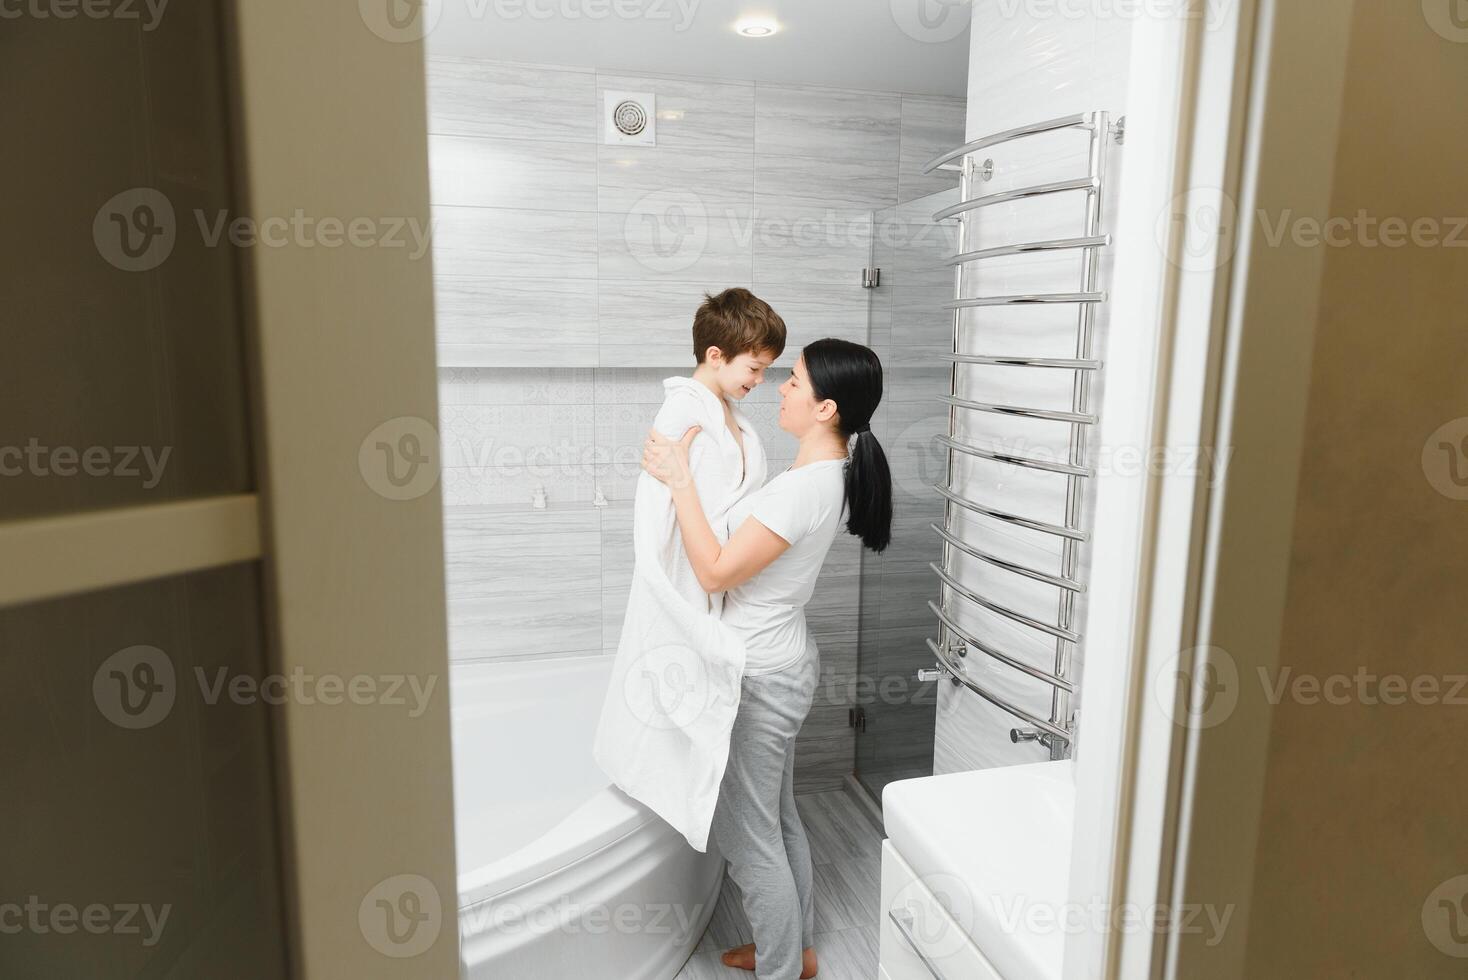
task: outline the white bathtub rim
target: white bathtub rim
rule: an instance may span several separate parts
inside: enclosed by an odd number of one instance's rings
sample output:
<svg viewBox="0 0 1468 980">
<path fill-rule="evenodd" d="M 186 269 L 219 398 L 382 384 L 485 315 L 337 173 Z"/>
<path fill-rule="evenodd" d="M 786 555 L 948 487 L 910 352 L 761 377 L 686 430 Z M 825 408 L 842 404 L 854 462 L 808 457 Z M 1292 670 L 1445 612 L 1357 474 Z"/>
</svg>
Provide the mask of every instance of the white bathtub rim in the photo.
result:
<svg viewBox="0 0 1468 980">
<path fill-rule="evenodd" d="M 614 786 L 608 785 L 541 836 L 522 848 L 498 860 L 460 876 L 458 882 L 460 910 L 465 910 L 557 873 L 570 865 L 588 858 L 607 847 L 636 833 L 655 822 L 663 825 L 663 832 L 677 834 L 651 811 L 632 800 Z"/>
</svg>

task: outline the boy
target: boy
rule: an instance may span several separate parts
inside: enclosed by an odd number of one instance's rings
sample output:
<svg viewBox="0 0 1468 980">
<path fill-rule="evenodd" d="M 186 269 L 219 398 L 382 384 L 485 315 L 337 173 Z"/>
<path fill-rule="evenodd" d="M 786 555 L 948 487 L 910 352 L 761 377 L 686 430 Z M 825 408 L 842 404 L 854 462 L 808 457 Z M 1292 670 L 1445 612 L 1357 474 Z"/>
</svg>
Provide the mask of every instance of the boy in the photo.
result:
<svg viewBox="0 0 1468 980">
<path fill-rule="evenodd" d="M 742 639 L 718 620 L 723 597 L 705 593 L 685 554 L 669 489 L 643 472 L 634 501 L 633 540 L 635 563 L 618 649 L 593 746 L 594 759 L 616 786 L 663 818 L 699 852 L 707 850 L 711 822 L 728 756 L 730 734 L 738 707 L 746 652 Z M 689 467 L 711 527 L 726 541 L 728 507 L 765 483 L 766 456 L 758 434 L 734 405 L 762 382 L 765 369 L 784 351 L 786 333 L 783 319 L 747 289 L 733 288 L 705 298 L 694 317 L 693 335 L 696 364 L 692 377 L 665 380 L 666 397 L 653 426 L 670 438 L 681 439 L 694 424 L 702 428 L 691 444 Z"/>
<path fill-rule="evenodd" d="M 675 377 L 664 380 L 665 398 L 652 426 L 669 438 L 680 439 L 693 424 L 703 426 L 690 451 L 690 469 L 706 513 L 722 541 L 729 532 L 721 518 L 732 503 L 765 483 L 766 455 L 757 433 L 735 405 L 763 382 L 764 372 L 783 351 L 786 339 L 785 322 L 770 306 L 747 289 L 735 287 L 706 297 L 693 318 L 693 343 L 696 365 L 691 378 Z M 679 534 L 666 544 L 665 566 L 676 590 L 695 607 L 717 613 L 723 597 L 704 594 L 687 560 Z"/>
</svg>

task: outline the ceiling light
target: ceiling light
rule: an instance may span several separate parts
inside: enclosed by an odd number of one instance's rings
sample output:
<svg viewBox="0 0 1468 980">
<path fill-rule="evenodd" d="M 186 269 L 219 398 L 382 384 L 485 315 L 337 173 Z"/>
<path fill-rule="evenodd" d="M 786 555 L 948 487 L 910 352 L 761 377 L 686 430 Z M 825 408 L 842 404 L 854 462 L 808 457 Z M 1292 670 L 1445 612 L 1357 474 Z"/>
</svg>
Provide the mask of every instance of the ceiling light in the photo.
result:
<svg viewBox="0 0 1468 980">
<path fill-rule="evenodd" d="M 763 19 L 747 19 L 739 22 L 735 25 L 735 29 L 741 36 L 754 38 L 767 37 L 777 33 L 779 26 L 774 20 Z"/>
</svg>

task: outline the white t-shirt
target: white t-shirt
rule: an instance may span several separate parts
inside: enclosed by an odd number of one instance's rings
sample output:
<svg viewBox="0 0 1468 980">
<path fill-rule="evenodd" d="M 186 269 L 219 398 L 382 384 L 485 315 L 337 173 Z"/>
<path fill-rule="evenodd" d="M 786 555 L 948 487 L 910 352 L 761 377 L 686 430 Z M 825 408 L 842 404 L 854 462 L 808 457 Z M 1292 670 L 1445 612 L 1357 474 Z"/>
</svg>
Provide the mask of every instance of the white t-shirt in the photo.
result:
<svg viewBox="0 0 1468 980">
<path fill-rule="evenodd" d="M 722 621 L 740 632 L 747 649 L 745 674 L 760 674 L 788 668 L 815 651 L 804 618 L 804 608 L 812 594 L 818 574 L 841 523 L 844 498 L 844 459 L 818 461 L 786 470 L 731 507 L 728 513 L 730 535 L 750 516 L 790 543 L 790 547 L 758 574 L 725 593 Z"/>
</svg>

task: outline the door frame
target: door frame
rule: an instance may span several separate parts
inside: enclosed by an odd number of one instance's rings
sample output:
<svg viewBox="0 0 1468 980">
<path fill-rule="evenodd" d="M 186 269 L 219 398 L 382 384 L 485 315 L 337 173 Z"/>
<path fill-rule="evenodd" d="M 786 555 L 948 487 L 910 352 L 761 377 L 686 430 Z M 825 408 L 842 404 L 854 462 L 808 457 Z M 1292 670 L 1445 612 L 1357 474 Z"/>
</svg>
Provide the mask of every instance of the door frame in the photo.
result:
<svg viewBox="0 0 1468 980">
<path fill-rule="evenodd" d="M 1309 248 L 1265 246 L 1251 214 L 1328 215 L 1353 4 L 1334 10 L 1279 0 L 1180 1 L 1194 16 L 1140 19 L 1135 30 L 1127 131 L 1167 136 L 1134 140 L 1123 171 L 1114 322 L 1134 324 L 1133 332 L 1114 330 L 1108 353 L 1108 383 L 1154 394 L 1102 419 L 1101 445 L 1168 450 L 1167 466 L 1099 483 L 1093 565 L 1129 571 L 1093 581 L 1083 740 L 1077 751 L 1076 833 L 1072 850 L 1070 901 L 1078 908 L 1130 914 L 1134 923 L 1159 906 L 1165 911 L 1162 928 L 1092 928 L 1066 936 L 1065 978 L 1242 978 L 1257 825 L 1271 717 L 1267 701 L 1241 698 L 1225 726 L 1190 713 L 1193 679 L 1228 662 L 1243 677 L 1277 662 L 1323 256 Z M 1221 943 L 1208 947 L 1184 926 L 1184 918 L 1195 906 L 1230 915 Z M 1185 465 L 1205 451 L 1213 465 Z"/>
<path fill-rule="evenodd" d="M 278 709 L 276 737 L 293 972 L 299 980 L 344 976 L 456 978 L 459 969 L 447 639 L 431 252 L 400 246 L 405 228 L 430 229 L 426 83 L 421 29 L 429 7 L 411 7 L 408 24 L 370 21 L 373 4 L 235 0 L 230 36 L 241 196 L 256 221 L 293 216 L 372 222 L 368 246 L 284 235 L 285 245 L 248 248 L 246 287 L 255 374 L 254 415 L 267 607 L 277 671 L 289 675 L 414 679 L 432 692 L 416 716 L 386 693 L 370 703 L 306 703 L 290 698 Z M 397 486 L 382 469 L 404 437 L 417 440 L 407 483 Z"/>
</svg>

